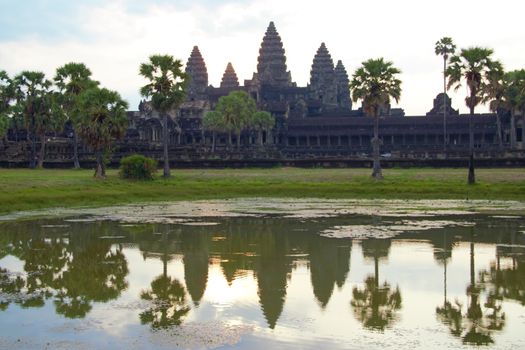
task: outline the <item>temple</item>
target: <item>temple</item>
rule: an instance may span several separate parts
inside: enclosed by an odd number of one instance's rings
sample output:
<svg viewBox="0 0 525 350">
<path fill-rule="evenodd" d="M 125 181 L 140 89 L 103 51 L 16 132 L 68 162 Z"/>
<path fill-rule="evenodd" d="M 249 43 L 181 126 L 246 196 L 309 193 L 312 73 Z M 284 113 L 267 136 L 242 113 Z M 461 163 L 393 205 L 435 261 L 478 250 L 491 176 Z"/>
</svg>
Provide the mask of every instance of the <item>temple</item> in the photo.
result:
<svg viewBox="0 0 525 350">
<path fill-rule="evenodd" d="M 210 86 L 205 60 L 197 46 L 193 47 L 184 71 L 190 76 L 186 100 L 177 111 L 172 111 L 169 123 L 170 160 L 177 166 L 220 166 L 289 164 L 293 165 L 368 166 L 371 154 L 371 140 L 373 133 L 373 119 L 366 116 L 361 108 L 353 109 L 349 87 L 349 75 L 341 59 L 335 64 L 326 44 L 322 43 L 313 55 L 308 86 L 297 86 L 288 67 L 283 43 L 274 23 L 270 22 L 261 42 L 256 68 L 251 79 L 245 79 L 241 85 L 233 65 L 228 62 L 219 87 Z M 379 134 L 382 142 L 381 151 L 384 160 L 392 165 L 460 165 L 468 154 L 469 142 L 469 119 L 472 118 L 475 152 L 482 165 L 525 165 L 525 131 L 523 118 L 518 116 L 513 124 L 507 113 L 491 114 L 462 115 L 452 108 L 452 100 L 441 92 L 434 100 L 425 116 L 406 116 L 403 109 L 386 107 L 381 110 Z M 257 103 L 258 108 L 270 112 L 276 119 L 275 127 L 265 132 L 261 143 L 255 130 L 245 130 L 240 136 L 240 150 L 231 146 L 232 139 L 226 134 L 217 136 L 216 147 L 212 147 L 212 133 L 202 128 L 202 115 L 214 108 L 220 98 L 235 90 L 245 90 Z M 162 128 L 158 114 L 151 109 L 147 101 L 141 101 L 138 111 L 128 111 L 129 127 L 126 138 L 115 147 L 114 160 L 131 153 L 140 153 L 161 159 Z M 10 130 L 7 139 L 0 143 L 0 165 L 14 166 L 27 160 L 27 148 L 19 131 Z M 47 163 L 63 164 L 71 160 L 72 144 L 67 128 L 62 135 L 55 135 L 48 147 Z M 90 150 L 84 146 L 81 153 L 81 160 L 88 163 L 92 157 Z"/>
</svg>

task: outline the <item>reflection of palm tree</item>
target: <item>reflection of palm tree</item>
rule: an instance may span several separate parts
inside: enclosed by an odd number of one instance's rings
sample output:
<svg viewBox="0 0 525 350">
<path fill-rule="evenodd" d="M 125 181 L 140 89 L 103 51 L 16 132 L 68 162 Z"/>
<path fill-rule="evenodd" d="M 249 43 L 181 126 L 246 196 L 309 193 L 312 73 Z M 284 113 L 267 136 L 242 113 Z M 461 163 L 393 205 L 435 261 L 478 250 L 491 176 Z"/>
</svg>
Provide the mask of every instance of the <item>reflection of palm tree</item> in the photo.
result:
<svg viewBox="0 0 525 350">
<path fill-rule="evenodd" d="M 162 257 L 163 265 L 163 274 L 154 279 L 151 283 L 151 290 L 147 291 L 142 291 L 140 297 L 144 300 L 150 301 L 152 304 L 150 308 L 140 314 L 140 320 L 142 324 L 150 323 L 153 329 L 170 328 L 168 327 L 180 325 L 185 315 L 190 311 L 190 307 L 186 303 L 186 292 L 184 286 L 178 280 L 170 278 L 167 274 L 167 265 L 169 258 L 167 250 L 168 227 L 164 227 L 163 242 L 164 249 Z"/>
<path fill-rule="evenodd" d="M 140 319 L 142 324 L 150 323 L 153 329 L 167 328 L 181 324 L 184 317 L 190 310 L 186 303 L 186 293 L 182 284 L 177 280 L 165 275 L 160 275 L 151 282 L 151 290 L 142 292 L 140 297 L 144 300 L 151 301 L 153 306 L 140 314 Z"/>
<path fill-rule="evenodd" d="M 379 260 L 388 256 L 390 245 L 390 240 L 369 239 L 362 242 L 362 246 L 365 257 L 373 257 L 374 261 L 374 276 L 369 276 L 364 280 L 365 285 L 363 289 L 353 288 L 353 298 L 351 302 L 356 317 L 365 327 L 382 331 L 390 325 L 397 317 L 396 313 L 401 307 L 402 300 L 400 291 L 398 286 L 394 291 L 386 280 L 381 286 L 379 283 Z"/>
<path fill-rule="evenodd" d="M 7 295 L 15 295 L 19 293 L 25 285 L 24 279 L 17 275 L 15 278 L 10 278 L 9 273 L 7 269 L 0 268 L 0 292 L 4 293 Z M 0 311 L 5 311 L 11 302 L 0 299 Z"/>
<path fill-rule="evenodd" d="M 434 255 L 438 262 L 443 264 L 443 280 L 444 296 L 443 307 L 436 307 L 436 314 L 441 321 L 449 325 L 452 333 L 457 336 L 461 335 L 461 305 L 458 301 L 454 304 L 450 303 L 447 298 L 447 265 L 448 261 L 451 257 L 451 242 L 447 240 L 447 232 L 443 231 L 443 248 L 435 251 Z"/>
<path fill-rule="evenodd" d="M 117 298 L 127 286 L 125 278 L 128 272 L 127 262 L 121 248 L 112 249 L 111 243 L 106 240 L 99 239 L 94 233 L 103 230 L 113 233 L 118 226 L 109 224 L 93 225 L 78 225 L 71 228 L 76 234 L 65 240 L 61 233 L 53 232 L 42 233 L 41 222 L 31 222 L 24 225 L 18 224 L 20 236 L 16 235 L 12 236 L 9 253 L 24 261 L 24 269 L 27 276 L 14 278 L 6 284 L 0 286 L 0 289 L 14 289 L 15 301 L 23 307 L 39 307 L 44 306 L 46 299 L 53 298 L 57 313 L 70 318 L 84 317 L 91 309 L 92 301 L 102 302 Z"/>
<path fill-rule="evenodd" d="M 13 254 L 20 259 L 25 261 L 24 268 L 27 276 L 24 280 L 23 297 L 17 302 L 23 307 L 40 307 L 44 306 L 46 300 L 52 296 L 52 289 L 56 284 L 57 277 L 66 264 L 69 254 L 66 249 L 67 245 L 62 238 L 45 239 L 41 237 L 35 237 L 28 240 L 18 241 L 13 248 Z"/>
<path fill-rule="evenodd" d="M 489 296 L 483 307 L 493 310 L 488 314 L 484 314 L 483 310 L 481 306 L 480 297 L 483 287 L 481 284 L 477 284 L 475 280 L 475 246 L 473 241 L 470 242 L 470 283 L 467 289 L 467 295 L 469 298 L 469 304 L 467 308 L 466 313 L 462 314 L 462 306 L 457 300 L 455 306 L 446 301 L 443 308 L 436 308 L 437 317 L 450 328 L 451 332 L 454 336 L 462 338 L 463 343 L 477 345 L 485 345 L 493 343 L 492 335 L 492 331 L 502 329 L 504 325 L 505 315 L 502 311 L 501 306 L 497 298 Z"/>
<path fill-rule="evenodd" d="M 378 330 L 383 330 L 389 326 L 391 322 L 396 319 L 396 311 L 401 308 L 401 294 L 398 287 L 392 291 L 390 285 L 386 282 L 380 287 L 375 276 L 368 276 L 365 280 L 365 287 L 361 290 L 357 287 L 353 289 L 353 300 L 350 302 L 354 309 L 354 313 L 356 317 L 366 328 L 370 328 Z"/>
<path fill-rule="evenodd" d="M 91 302 L 104 302 L 115 299 L 120 295 L 121 291 L 127 288 L 126 276 L 128 271 L 126 258 L 121 249 L 112 250 L 110 244 L 95 238 L 88 246 L 83 249 L 75 251 L 69 264 L 69 269 L 63 272 L 62 276 L 57 281 L 55 303 L 57 313 L 61 314 L 69 318 L 83 318 L 91 309 Z"/>
<path fill-rule="evenodd" d="M 511 247 L 501 246 L 497 247 L 497 253 L 496 262 L 492 264 L 489 271 L 484 271 L 480 274 L 483 282 L 485 282 L 489 291 L 489 297 L 499 300 L 504 298 L 518 301 L 520 304 L 525 306 L 525 260 L 524 255 L 525 249 L 516 246 L 514 233 L 511 237 Z M 507 268 L 501 269 L 500 256 L 512 258 L 512 266 Z"/>
</svg>

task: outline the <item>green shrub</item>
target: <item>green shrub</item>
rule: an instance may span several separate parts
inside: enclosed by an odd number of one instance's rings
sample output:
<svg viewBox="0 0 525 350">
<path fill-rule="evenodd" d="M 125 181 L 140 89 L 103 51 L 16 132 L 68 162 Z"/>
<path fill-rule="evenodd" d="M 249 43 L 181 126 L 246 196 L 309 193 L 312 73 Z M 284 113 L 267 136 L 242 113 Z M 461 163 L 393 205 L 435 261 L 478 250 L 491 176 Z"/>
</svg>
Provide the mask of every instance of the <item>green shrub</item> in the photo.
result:
<svg viewBox="0 0 525 350">
<path fill-rule="evenodd" d="M 149 180 L 153 179 L 153 177 L 157 170 L 157 161 L 151 158 L 146 157 L 142 155 L 133 155 L 122 158 L 120 164 L 120 170 L 119 174 L 121 178 L 128 179 L 145 180 Z"/>
</svg>

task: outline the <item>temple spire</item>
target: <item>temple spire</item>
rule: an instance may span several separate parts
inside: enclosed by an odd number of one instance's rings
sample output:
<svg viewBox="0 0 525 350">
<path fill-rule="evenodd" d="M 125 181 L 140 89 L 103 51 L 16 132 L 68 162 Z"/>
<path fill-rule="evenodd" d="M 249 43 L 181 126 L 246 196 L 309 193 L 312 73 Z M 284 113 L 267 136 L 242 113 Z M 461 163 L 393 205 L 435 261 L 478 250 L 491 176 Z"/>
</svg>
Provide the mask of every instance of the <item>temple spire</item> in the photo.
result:
<svg viewBox="0 0 525 350">
<path fill-rule="evenodd" d="M 194 46 L 190 56 L 186 65 L 186 72 L 190 77 L 190 81 L 187 92 L 190 99 L 199 99 L 205 91 L 208 85 L 208 75 L 206 66 L 203 58 L 199 50 L 198 46 Z"/>
<path fill-rule="evenodd" d="M 290 71 L 287 71 L 285 51 L 280 37 L 276 29 L 274 22 L 270 22 L 262 42 L 259 52 L 257 71 L 259 81 L 263 84 L 277 86 L 292 86 Z"/>
<path fill-rule="evenodd" d="M 324 42 L 323 42 L 317 51 L 316 55 L 314 57 L 311 70 L 310 86 L 311 96 L 312 98 L 321 101 L 323 105 L 329 108 L 333 108 L 337 106 L 337 91 L 333 61 L 329 52 Z"/>
<path fill-rule="evenodd" d="M 231 63 L 228 63 L 225 71 L 223 75 L 220 87 L 223 88 L 235 88 L 239 87 L 239 85 L 238 78 L 234 69 Z"/>
<path fill-rule="evenodd" d="M 335 75 L 335 79 L 337 87 L 337 102 L 339 107 L 345 109 L 352 109 L 352 104 L 350 96 L 349 83 L 350 83 L 348 75 L 346 70 L 341 60 L 339 60 L 336 66 L 334 71 Z"/>
</svg>

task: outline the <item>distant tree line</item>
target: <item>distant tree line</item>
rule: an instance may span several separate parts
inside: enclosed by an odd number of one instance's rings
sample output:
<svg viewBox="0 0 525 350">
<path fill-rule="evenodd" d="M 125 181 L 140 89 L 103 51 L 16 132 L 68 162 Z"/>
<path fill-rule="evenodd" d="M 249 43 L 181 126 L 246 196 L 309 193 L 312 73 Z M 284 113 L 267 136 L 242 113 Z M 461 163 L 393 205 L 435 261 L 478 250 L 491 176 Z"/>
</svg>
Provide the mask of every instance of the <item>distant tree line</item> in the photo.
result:
<svg viewBox="0 0 525 350">
<path fill-rule="evenodd" d="M 243 131 L 248 130 L 253 130 L 257 132 L 258 143 L 262 146 L 263 140 L 263 132 L 268 131 L 274 127 L 275 123 L 275 119 L 269 112 L 257 110 L 256 102 L 244 91 L 233 91 L 228 95 L 220 98 L 214 111 L 210 111 L 205 114 L 203 118 L 203 128 L 212 132 L 212 151 L 215 151 L 216 133 L 229 133 L 229 143 L 232 144 L 232 135 L 236 133 L 237 147 L 239 150 L 240 144 L 240 136 Z"/>
<path fill-rule="evenodd" d="M 47 79 L 44 73 L 35 71 L 24 71 L 14 77 L 10 78 L 5 71 L 0 71 L 0 133 L 3 137 L 9 126 L 16 130 L 25 129 L 30 147 L 29 168 L 42 168 L 45 157 L 46 133 L 61 131 L 67 121 L 73 129 L 74 142 L 74 163 L 75 169 L 79 167 L 77 147 L 78 147 L 78 135 L 92 148 L 96 156 L 96 166 L 95 177 L 100 178 L 105 177 L 105 169 L 103 159 L 103 155 L 109 148 L 114 140 L 122 138 L 125 134 L 128 124 L 126 113 L 128 105 L 117 92 L 99 87 L 99 83 L 91 78 L 91 72 L 83 63 L 69 63 L 57 69 L 55 77 L 51 80 Z M 41 145 L 37 155 L 37 144 L 38 140 Z"/>
</svg>

